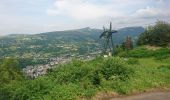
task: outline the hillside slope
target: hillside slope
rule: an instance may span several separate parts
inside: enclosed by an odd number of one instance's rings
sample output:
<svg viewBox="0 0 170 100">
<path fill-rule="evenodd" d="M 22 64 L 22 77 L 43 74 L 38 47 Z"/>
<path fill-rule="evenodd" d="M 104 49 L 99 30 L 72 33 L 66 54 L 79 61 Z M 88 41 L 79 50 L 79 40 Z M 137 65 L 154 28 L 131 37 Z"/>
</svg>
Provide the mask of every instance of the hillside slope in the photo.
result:
<svg viewBox="0 0 170 100">
<path fill-rule="evenodd" d="M 74 30 L 61 31 L 49 32 L 32 35 L 10 35 L 5 37 L 1 37 L 0 40 L 0 45 L 1 43 L 0 50 L 0 56 L 12 56 L 17 55 L 18 57 L 29 58 L 29 57 L 35 55 L 33 54 L 41 55 L 41 57 L 58 56 L 56 55 L 65 54 L 74 54 L 76 53 L 81 54 L 85 54 L 88 52 L 92 52 L 100 50 L 101 44 L 99 37 L 103 30 L 97 29 L 92 29 L 87 27 L 87 28 L 78 29 Z M 118 30 L 118 33 L 113 35 L 113 39 L 115 44 L 122 43 L 124 40 L 126 36 L 130 36 L 134 38 L 137 38 L 141 32 L 142 33 L 144 30 L 144 28 L 140 27 L 126 27 L 128 28 L 123 28 Z"/>
</svg>

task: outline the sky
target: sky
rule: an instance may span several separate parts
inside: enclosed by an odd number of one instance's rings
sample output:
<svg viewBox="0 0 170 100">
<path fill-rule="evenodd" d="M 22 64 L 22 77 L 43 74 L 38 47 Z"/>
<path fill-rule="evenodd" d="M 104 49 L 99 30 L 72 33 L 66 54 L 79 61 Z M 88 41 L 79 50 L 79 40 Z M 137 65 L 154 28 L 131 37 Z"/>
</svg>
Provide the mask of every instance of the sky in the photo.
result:
<svg viewBox="0 0 170 100">
<path fill-rule="evenodd" d="M 65 30 L 76 29 L 87 27 L 96 28 L 102 28 L 104 24 L 104 26 L 108 26 L 109 22 L 111 21 L 114 29 L 125 27 L 136 26 L 146 26 L 152 24 L 158 20 L 170 21 L 170 0 L 0 0 L 0 35 L 15 34 L 32 34 L 44 32 Z"/>
</svg>

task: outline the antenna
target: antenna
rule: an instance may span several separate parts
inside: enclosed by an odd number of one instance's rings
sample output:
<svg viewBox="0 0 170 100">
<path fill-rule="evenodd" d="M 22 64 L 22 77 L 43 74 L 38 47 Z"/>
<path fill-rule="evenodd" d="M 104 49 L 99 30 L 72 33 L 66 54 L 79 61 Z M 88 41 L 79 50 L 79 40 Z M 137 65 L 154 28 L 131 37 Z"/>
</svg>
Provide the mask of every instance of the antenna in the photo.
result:
<svg viewBox="0 0 170 100">
<path fill-rule="evenodd" d="M 112 29 L 112 23 L 110 21 L 110 32 Z"/>
</svg>

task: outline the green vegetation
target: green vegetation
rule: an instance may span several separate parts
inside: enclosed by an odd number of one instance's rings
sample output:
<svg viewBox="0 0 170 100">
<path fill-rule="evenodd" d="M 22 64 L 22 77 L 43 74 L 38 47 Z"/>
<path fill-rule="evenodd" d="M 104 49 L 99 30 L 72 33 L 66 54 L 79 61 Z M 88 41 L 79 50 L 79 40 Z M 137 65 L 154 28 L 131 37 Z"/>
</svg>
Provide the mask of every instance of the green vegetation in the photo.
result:
<svg viewBox="0 0 170 100">
<path fill-rule="evenodd" d="M 9 59 L 6 59 L 2 61 L 1 60 L 0 71 L 0 77 L 1 75 L 0 79 L 0 81 L 1 79 L 0 84 L 3 85 L 7 83 L 10 83 L 11 81 L 16 80 L 22 79 L 22 74 L 19 70 L 19 66 L 17 65 L 19 65 L 18 61 L 12 58 L 7 58 Z"/>
<path fill-rule="evenodd" d="M 137 51 L 135 55 L 140 55 L 141 59 L 139 56 L 133 56 L 129 53 L 125 54 L 129 56 L 126 58 L 115 57 L 105 58 L 99 57 L 91 61 L 85 61 L 74 60 L 70 63 L 57 66 L 54 70 L 49 70 L 49 73 L 36 79 L 32 80 L 24 79 L 22 76 L 22 79 L 13 79 L 16 81 L 11 81 L 1 87 L 1 92 L 0 90 L 1 97 L 0 99 L 22 100 L 31 99 L 31 100 L 36 99 L 42 99 L 49 100 L 53 99 L 60 100 L 72 100 L 82 98 L 90 98 L 98 92 L 103 92 L 101 91 L 110 92 L 115 92 L 119 94 L 128 94 L 136 92 L 143 91 L 154 88 L 161 88 L 170 87 L 170 75 L 169 77 L 170 69 L 170 56 L 165 57 L 164 60 L 160 60 L 154 59 L 157 57 L 157 53 L 161 55 L 166 54 L 164 53 L 170 52 L 168 48 L 161 49 L 151 52 L 156 52 L 146 57 L 144 53 L 141 53 L 144 51 L 144 47 L 140 47 L 135 49 L 129 52 L 133 52 Z M 145 48 L 145 52 L 150 52 L 152 51 Z M 6 82 L 4 81 L 1 79 L 2 82 Z M 2 77 L 2 72 L 1 75 Z M 7 79 L 10 80 L 12 79 Z"/>
<path fill-rule="evenodd" d="M 96 52 L 100 50 L 101 49 L 101 45 L 100 41 L 99 36 L 102 31 L 103 30 L 97 29 L 84 28 L 82 29 L 71 30 L 65 31 L 60 31 L 50 32 L 32 35 L 12 35 L 1 37 L 0 38 L 0 56 L 1 58 L 6 57 L 13 57 L 18 58 L 20 66 L 24 67 L 29 65 L 44 64 L 48 62 L 49 62 L 50 58 L 55 57 L 66 55 L 73 56 L 77 57 L 77 56 L 86 54 L 90 52 Z M 123 42 L 124 38 L 126 38 L 126 36 L 131 36 L 132 38 L 136 38 L 140 33 L 144 31 L 144 28 L 140 27 L 127 27 L 129 28 L 124 28 L 120 29 L 118 34 L 114 34 L 113 39 L 116 44 Z"/>
<path fill-rule="evenodd" d="M 169 36 L 169 24 L 162 22 L 158 22 L 155 26 L 148 28 L 145 32 L 140 35 L 138 42 L 142 46 L 131 49 L 126 50 L 126 49 L 118 45 L 114 52 L 115 56 L 106 58 L 100 57 L 90 61 L 82 61 L 74 59 L 71 62 L 63 64 L 57 66 L 53 69 L 48 70 L 48 74 L 37 78 L 32 80 L 25 78 L 19 68 L 22 64 L 33 63 L 26 60 L 27 59 L 34 60 L 32 61 L 37 64 L 39 62 L 43 63 L 43 61 L 39 61 L 34 58 L 43 57 L 55 56 L 59 53 L 67 53 L 63 50 L 57 49 L 62 52 L 55 51 L 58 44 L 54 44 L 52 47 L 53 42 L 58 43 L 59 41 L 58 39 L 53 40 L 53 38 L 57 35 L 53 33 L 47 37 L 49 38 L 47 39 L 43 36 L 36 37 L 37 38 L 41 41 L 34 41 L 37 47 L 42 47 L 45 49 L 39 52 L 39 49 L 33 50 L 34 49 L 29 50 L 28 49 L 22 50 L 18 44 L 15 46 L 11 46 L 10 44 L 12 40 L 8 39 L 10 42 L 5 45 L 5 48 L 0 48 L 1 51 L 4 51 L 0 55 L 6 55 L 10 56 L 14 55 L 9 49 L 14 51 L 16 50 L 20 50 L 15 53 L 21 52 L 23 58 L 27 58 L 20 60 L 10 58 L 0 59 L 0 100 L 37 100 L 41 99 L 46 100 L 73 100 L 78 99 L 85 98 L 89 99 L 95 95 L 100 92 L 113 92 L 121 95 L 125 94 L 129 94 L 138 92 L 142 92 L 150 89 L 157 88 L 161 89 L 166 88 L 170 89 L 170 50 L 169 45 L 170 41 Z M 77 34 L 83 29 L 76 31 L 78 38 L 72 37 L 73 41 L 74 43 L 69 41 L 71 44 L 73 43 L 72 47 L 75 49 L 79 48 L 80 51 L 85 53 L 87 44 L 86 43 L 89 39 L 87 34 L 88 40 L 84 40 L 81 35 Z M 29 45 L 33 43 L 27 42 L 35 39 L 32 35 L 31 38 L 25 38 L 25 44 Z M 41 54 L 41 53 L 46 55 L 33 56 L 34 53 Z M 42 41 L 41 40 L 43 39 L 48 40 L 48 45 Z M 62 45 L 66 45 L 66 42 L 60 41 Z M 68 34 L 70 31 L 65 34 L 68 40 L 69 36 Z M 76 39 L 82 40 L 81 42 L 74 41 Z M 94 43 L 90 45 L 94 48 Z M 47 45 L 45 47 L 39 44 Z M 72 30 L 71 33 L 76 33 Z M 80 44 L 84 42 L 84 45 Z M 46 50 L 50 50 L 47 53 Z M 32 57 L 35 59 L 30 59 Z M 62 37 L 57 37 L 61 38 L 62 41 Z M 93 35 L 95 38 L 97 37 Z M 34 48 L 34 46 L 30 47 Z"/>
<path fill-rule="evenodd" d="M 156 59 L 161 60 L 161 58 L 165 58 L 170 57 L 170 49 L 166 48 L 162 48 L 154 50 L 151 50 L 147 48 L 144 46 L 140 47 L 134 49 L 130 51 L 126 51 L 118 53 L 117 55 L 123 57 L 127 57 L 142 58 L 155 57 Z"/>
<path fill-rule="evenodd" d="M 148 45 L 163 46 L 170 46 L 170 24 L 163 21 L 157 21 L 156 25 L 152 26 L 149 26 L 146 31 L 141 34 L 139 38 L 138 43 L 139 45 L 150 44 Z"/>
</svg>

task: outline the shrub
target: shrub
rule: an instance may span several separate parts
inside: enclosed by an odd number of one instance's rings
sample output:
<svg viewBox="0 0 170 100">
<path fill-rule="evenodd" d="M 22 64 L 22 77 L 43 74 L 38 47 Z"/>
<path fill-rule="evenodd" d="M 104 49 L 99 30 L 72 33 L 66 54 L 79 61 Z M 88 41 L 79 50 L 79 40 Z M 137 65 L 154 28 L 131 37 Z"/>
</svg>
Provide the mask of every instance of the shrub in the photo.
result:
<svg viewBox="0 0 170 100">
<path fill-rule="evenodd" d="M 53 77 L 56 83 L 63 84 L 74 83 L 82 81 L 85 77 L 86 78 L 91 71 L 91 69 L 90 65 L 87 64 L 81 61 L 77 60 L 73 60 L 73 61 L 67 64 L 62 65 L 57 68 L 49 74 L 52 78 Z"/>
<path fill-rule="evenodd" d="M 125 78 L 129 78 L 129 77 L 133 72 L 134 71 L 130 68 L 128 66 L 121 58 L 117 57 L 118 58 L 112 58 L 106 59 L 101 67 L 101 73 L 106 80 L 112 79 L 113 78 L 117 78 L 123 80 L 127 79 Z"/>
<path fill-rule="evenodd" d="M 100 85 L 101 81 L 101 79 L 99 71 L 95 71 L 93 75 L 91 77 L 92 84 L 96 86 L 99 85 Z"/>
<path fill-rule="evenodd" d="M 115 54 L 113 55 L 118 55 L 124 51 L 121 47 L 116 47 L 118 48 L 115 48 L 113 53 Z"/>
</svg>

